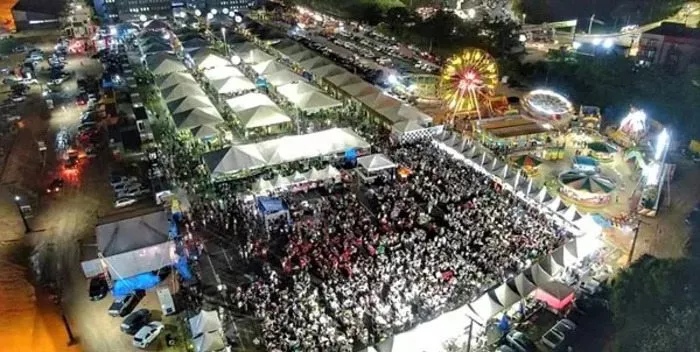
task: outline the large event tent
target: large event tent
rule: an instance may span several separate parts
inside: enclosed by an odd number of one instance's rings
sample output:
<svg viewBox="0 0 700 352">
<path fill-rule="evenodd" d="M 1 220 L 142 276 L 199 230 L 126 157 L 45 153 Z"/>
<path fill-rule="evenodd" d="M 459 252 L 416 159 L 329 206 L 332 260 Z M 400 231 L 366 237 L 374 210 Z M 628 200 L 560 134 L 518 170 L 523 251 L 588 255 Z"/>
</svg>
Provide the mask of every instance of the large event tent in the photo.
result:
<svg viewBox="0 0 700 352">
<path fill-rule="evenodd" d="M 402 103 L 398 100 L 385 94 L 385 93 L 379 90 L 370 94 L 361 96 L 359 100 L 369 108 L 374 111 L 381 114 L 380 112 L 382 109 L 395 108 L 399 107 Z"/>
<path fill-rule="evenodd" d="M 379 94 L 383 93 L 376 87 L 364 81 L 360 81 L 341 86 L 340 89 L 346 94 L 350 96 L 355 97 L 365 96 L 373 94 Z"/>
<path fill-rule="evenodd" d="M 206 80 L 211 81 L 217 80 L 230 77 L 245 77 L 245 75 L 237 68 L 230 66 L 222 66 L 224 67 L 219 67 L 203 71 L 203 75 Z"/>
<path fill-rule="evenodd" d="M 287 136 L 254 144 L 236 145 L 229 148 L 205 153 L 202 157 L 213 177 L 225 174 L 233 174 L 248 169 L 252 169 L 305 159 L 342 153 L 351 148 L 364 149 L 369 148 L 369 144 L 350 129 L 333 128 L 319 132 L 303 135 Z"/>
<path fill-rule="evenodd" d="M 200 139 L 208 139 L 214 137 L 219 134 L 219 132 L 215 126 L 207 125 L 200 125 L 190 129 L 190 131 L 193 137 Z"/>
<path fill-rule="evenodd" d="M 166 53 L 160 53 L 155 55 L 147 57 L 146 60 L 146 64 L 150 71 L 156 76 L 169 74 L 174 72 L 187 71 L 187 69 L 183 63 L 174 55 Z"/>
<path fill-rule="evenodd" d="M 224 78 L 210 82 L 211 86 L 215 89 L 218 94 L 234 94 L 247 91 L 254 90 L 255 86 L 252 82 L 245 77 L 235 76 L 231 76 L 233 77 Z"/>
<path fill-rule="evenodd" d="M 190 95 L 171 101 L 167 102 L 167 107 L 171 114 L 174 114 L 196 108 L 205 107 L 214 107 L 214 106 L 208 97 L 204 95 Z"/>
<path fill-rule="evenodd" d="M 228 60 L 220 56 L 208 48 L 204 48 L 190 54 L 191 58 L 195 65 L 197 69 L 202 70 L 228 66 L 231 64 Z"/>
<path fill-rule="evenodd" d="M 313 58 L 317 56 L 318 55 L 314 52 L 306 49 L 303 49 L 295 53 L 289 55 L 285 55 L 294 62 L 299 62 Z"/>
<path fill-rule="evenodd" d="M 180 84 L 171 86 L 165 89 L 161 90 L 161 94 L 166 102 L 168 102 L 192 95 L 206 96 L 206 94 L 197 83 L 182 83 Z"/>
<path fill-rule="evenodd" d="M 205 125 L 215 126 L 216 125 L 223 122 L 223 119 L 216 108 L 212 107 L 201 107 L 173 114 L 171 115 L 177 129 L 191 129 L 198 126 Z"/>
<path fill-rule="evenodd" d="M 268 83 L 273 86 L 276 87 L 284 85 L 291 83 L 299 82 L 304 80 L 304 78 L 295 73 L 288 70 L 280 70 L 282 71 L 275 72 L 264 76 Z"/>
<path fill-rule="evenodd" d="M 156 84 L 161 90 L 176 85 L 183 84 L 181 83 L 197 84 L 197 83 L 193 76 L 186 72 L 176 72 L 160 77 L 156 79 Z"/>
</svg>

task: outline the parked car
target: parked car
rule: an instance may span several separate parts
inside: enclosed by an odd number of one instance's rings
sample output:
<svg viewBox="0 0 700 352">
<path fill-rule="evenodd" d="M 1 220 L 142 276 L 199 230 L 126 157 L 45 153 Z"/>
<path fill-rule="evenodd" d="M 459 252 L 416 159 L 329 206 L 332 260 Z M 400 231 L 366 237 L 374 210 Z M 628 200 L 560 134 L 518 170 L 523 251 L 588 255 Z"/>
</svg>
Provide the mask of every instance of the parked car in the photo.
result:
<svg viewBox="0 0 700 352">
<path fill-rule="evenodd" d="M 64 185 L 64 180 L 60 178 L 55 178 L 48 186 L 46 192 L 50 194 L 51 193 L 59 193 Z"/>
<path fill-rule="evenodd" d="M 89 298 L 93 301 L 100 300 L 105 297 L 108 291 L 109 291 L 109 287 L 106 279 L 103 275 L 99 275 L 90 279 L 89 288 Z"/>
<path fill-rule="evenodd" d="M 164 328 L 163 323 L 155 321 L 144 326 L 134 335 L 132 343 L 136 347 L 144 349 L 153 341 L 157 338 Z"/>
<path fill-rule="evenodd" d="M 532 352 L 537 351 L 537 349 L 533 342 L 523 333 L 519 331 L 515 330 L 511 330 L 506 336 L 506 341 L 509 346 L 519 352 Z"/>
<path fill-rule="evenodd" d="M 120 198 L 136 198 L 150 193 L 150 190 L 146 188 L 140 187 L 133 187 L 135 188 L 130 188 L 118 193 L 117 197 Z"/>
<path fill-rule="evenodd" d="M 20 53 L 26 51 L 26 47 L 23 45 L 19 45 L 15 47 L 12 50 L 13 53 Z"/>
<path fill-rule="evenodd" d="M 115 199 L 114 207 L 117 208 L 123 208 L 134 204 L 138 201 L 136 199 L 132 198 L 120 198 L 116 200 Z"/>
<path fill-rule="evenodd" d="M 14 94 L 11 96 L 11 100 L 14 102 L 21 102 L 25 100 L 26 100 L 26 96 L 19 94 Z"/>
<path fill-rule="evenodd" d="M 119 181 L 112 184 L 113 190 L 117 193 L 123 192 L 125 190 L 130 188 L 139 187 L 140 185 L 134 177 L 130 177 L 130 178 L 123 179 Z"/>
<path fill-rule="evenodd" d="M 140 309 L 133 312 L 126 317 L 123 321 L 120 326 L 121 331 L 127 334 L 132 335 L 136 334 L 142 327 L 149 323 L 151 316 L 151 312 L 147 309 Z"/>
<path fill-rule="evenodd" d="M 114 317 L 119 316 L 123 317 L 130 313 L 138 303 L 141 293 L 137 292 L 133 292 L 124 296 L 116 298 L 110 306 L 108 310 L 108 314 Z"/>
<path fill-rule="evenodd" d="M 553 350 L 558 350 L 561 346 L 565 340 L 565 336 L 552 328 L 549 330 L 541 337 L 540 342 L 547 347 Z"/>
</svg>

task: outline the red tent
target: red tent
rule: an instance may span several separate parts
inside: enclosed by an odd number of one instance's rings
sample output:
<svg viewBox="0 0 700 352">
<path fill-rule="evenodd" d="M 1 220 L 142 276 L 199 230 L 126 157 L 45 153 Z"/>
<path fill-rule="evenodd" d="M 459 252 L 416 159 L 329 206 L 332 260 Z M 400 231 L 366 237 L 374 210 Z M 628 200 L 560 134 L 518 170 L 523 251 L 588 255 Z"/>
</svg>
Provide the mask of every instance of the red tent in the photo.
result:
<svg viewBox="0 0 700 352">
<path fill-rule="evenodd" d="M 557 281 L 549 281 L 539 286 L 535 293 L 535 298 L 548 304 L 549 307 L 557 310 L 561 310 L 571 303 L 576 295 L 573 288 Z"/>
</svg>

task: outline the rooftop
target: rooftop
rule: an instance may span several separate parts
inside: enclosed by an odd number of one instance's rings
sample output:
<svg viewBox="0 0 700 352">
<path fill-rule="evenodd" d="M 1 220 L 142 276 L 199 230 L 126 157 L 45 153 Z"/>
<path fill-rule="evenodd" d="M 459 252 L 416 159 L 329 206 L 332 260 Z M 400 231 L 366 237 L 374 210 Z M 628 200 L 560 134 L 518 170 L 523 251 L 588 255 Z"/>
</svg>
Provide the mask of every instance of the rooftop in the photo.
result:
<svg viewBox="0 0 700 352">
<path fill-rule="evenodd" d="M 666 36 L 678 37 L 685 38 L 700 39 L 700 28 L 691 28 L 679 23 L 663 22 L 660 26 L 645 32 L 647 34 L 652 34 Z"/>
<path fill-rule="evenodd" d="M 17 11 L 34 12 L 54 15 L 58 16 L 65 6 L 65 2 L 62 0 L 19 0 L 13 8 L 13 10 Z"/>
</svg>

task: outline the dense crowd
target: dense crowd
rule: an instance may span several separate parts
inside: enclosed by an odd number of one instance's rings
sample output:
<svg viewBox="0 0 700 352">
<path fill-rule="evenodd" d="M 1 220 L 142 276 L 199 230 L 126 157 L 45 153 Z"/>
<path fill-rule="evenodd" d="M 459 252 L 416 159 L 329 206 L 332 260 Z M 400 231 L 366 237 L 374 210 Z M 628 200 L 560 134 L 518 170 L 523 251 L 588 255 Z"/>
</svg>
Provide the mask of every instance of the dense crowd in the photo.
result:
<svg viewBox="0 0 700 352">
<path fill-rule="evenodd" d="M 426 142 L 391 149 L 388 154 L 397 163 L 411 170 L 412 174 L 403 179 L 317 197 L 285 196 L 291 215 L 263 225 L 252 206 L 231 198 L 206 210 L 207 218 L 230 231 L 259 232 L 251 229 L 266 226 L 265 236 L 257 237 L 246 235 L 241 254 L 263 264 L 259 279 L 234 289 L 230 298 L 240 313 L 251 315 L 262 321 L 263 339 L 269 351 L 350 351 L 359 346 L 374 344 L 390 335 L 407 329 L 468 301 L 490 286 L 521 270 L 562 242 L 562 231 L 536 209 L 531 208 L 487 178 Z M 236 207 L 235 215 L 217 215 L 216 208 L 226 211 Z"/>
</svg>

